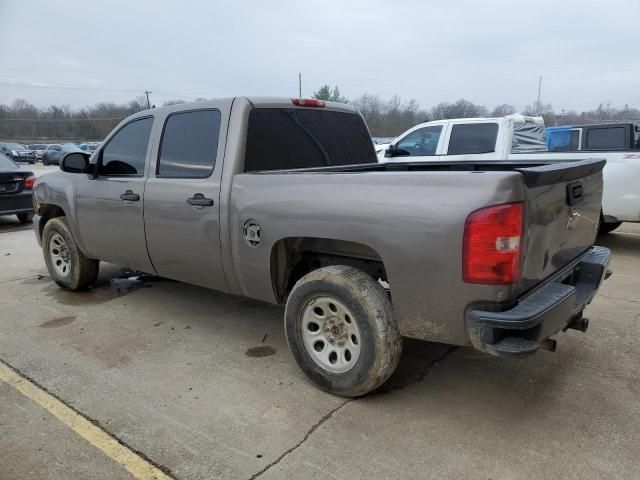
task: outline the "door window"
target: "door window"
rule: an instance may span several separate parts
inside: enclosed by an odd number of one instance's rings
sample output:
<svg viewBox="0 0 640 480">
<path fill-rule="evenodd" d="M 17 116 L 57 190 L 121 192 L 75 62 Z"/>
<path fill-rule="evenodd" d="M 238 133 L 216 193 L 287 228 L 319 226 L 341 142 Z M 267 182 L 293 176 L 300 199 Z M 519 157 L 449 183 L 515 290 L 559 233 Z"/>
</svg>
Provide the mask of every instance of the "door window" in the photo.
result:
<svg viewBox="0 0 640 480">
<path fill-rule="evenodd" d="M 99 172 L 100 175 L 111 176 L 142 176 L 144 173 L 146 154 L 153 122 L 153 117 L 147 117 L 141 119 L 132 121 L 120 129 L 109 141 L 102 151 L 101 156 L 101 166 Z"/>
<path fill-rule="evenodd" d="M 395 145 L 397 156 L 431 156 L 436 155 L 436 150 L 442 130 L 442 125 L 436 125 L 422 128 L 410 133 Z"/>
<path fill-rule="evenodd" d="M 158 159 L 157 176 L 162 177 L 197 178 L 206 178 L 210 176 L 214 168 L 218 145 L 221 115 L 219 110 L 200 110 L 173 114 L 168 117 L 165 125 Z"/>
<path fill-rule="evenodd" d="M 587 149 L 600 150 L 618 150 L 626 148 L 627 142 L 626 128 L 622 126 L 618 127 L 587 129 Z"/>
<path fill-rule="evenodd" d="M 498 130 L 498 123 L 474 123 L 470 124 L 457 124 L 452 126 L 447 155 L 475 154 L 490 153 L 495 151 L 496 142 Z"/>
</svg>

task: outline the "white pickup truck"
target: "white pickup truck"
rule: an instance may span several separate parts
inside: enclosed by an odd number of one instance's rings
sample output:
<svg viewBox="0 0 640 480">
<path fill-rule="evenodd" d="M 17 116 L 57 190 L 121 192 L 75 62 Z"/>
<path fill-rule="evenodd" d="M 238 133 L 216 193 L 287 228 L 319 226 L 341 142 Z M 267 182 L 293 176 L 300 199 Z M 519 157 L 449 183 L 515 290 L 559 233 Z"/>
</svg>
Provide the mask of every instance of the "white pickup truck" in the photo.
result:
<svg viewBox="0 0 640 480">
<path fill-rule="evenodd" d="M 515 114 L 500 118 L 475 118 L 440 120 L 419 124 L 400 135 L 389 144 L 375 146 L 379 162 L 454 161 L 479 161 L 497 158 L 509 162 L 540 160 L 565 160 L 570 161 L 599 158 L 608 161 L 604 169 L 604 188 L 600 232 L 607 233 L 615 229 L 623 222 L 640 222 L 640 152 L 612 151 L 604 149 L 595 149 L 566 152 L 550 152 L 546 146 L 544 121 L 539 117 L 529 117 Z"/>
</svg>

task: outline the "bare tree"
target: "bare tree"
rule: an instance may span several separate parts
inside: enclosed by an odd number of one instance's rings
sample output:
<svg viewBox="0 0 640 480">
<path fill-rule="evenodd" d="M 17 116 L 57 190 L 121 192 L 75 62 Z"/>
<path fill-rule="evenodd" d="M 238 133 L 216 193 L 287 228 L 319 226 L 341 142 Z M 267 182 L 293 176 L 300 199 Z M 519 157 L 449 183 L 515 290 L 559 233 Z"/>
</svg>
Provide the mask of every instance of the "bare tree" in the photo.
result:
<svg viewBox="0 0 640 480">
<path fill-rule="evenodd" d="M 513 105 L 507 104 L 503 104 L 496 106 L 492 112 L 490 114 L 491 117 L 502 117 L 516 113 L 516 109 Z"/>
</svg>

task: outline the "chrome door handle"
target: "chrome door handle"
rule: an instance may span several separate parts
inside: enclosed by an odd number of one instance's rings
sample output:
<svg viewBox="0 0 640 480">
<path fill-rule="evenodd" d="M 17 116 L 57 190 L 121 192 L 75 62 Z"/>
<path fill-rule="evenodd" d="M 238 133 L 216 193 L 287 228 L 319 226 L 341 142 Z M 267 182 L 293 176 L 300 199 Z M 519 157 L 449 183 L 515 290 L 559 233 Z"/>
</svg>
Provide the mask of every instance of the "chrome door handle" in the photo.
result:
<svg viewBox="0 0 640 480">
<path fill-rule="evenodd" d="M 131 190 L 127 190 L 126 192 L 120 195 L 120 199 L 126 201 L 132 202 L 133 201 L 139 201 L 140 197 L 139 195 L 135 193 Z"/>
<path fill-rule="evenodd" d="M 194 196 L 187 199 L 187 203 L 194 206 L 212 206 L 215 204 L 214 203 L 213 199 L 205 197 L 204 195 L 200 193 L 195 193 Z"/>
</svg>

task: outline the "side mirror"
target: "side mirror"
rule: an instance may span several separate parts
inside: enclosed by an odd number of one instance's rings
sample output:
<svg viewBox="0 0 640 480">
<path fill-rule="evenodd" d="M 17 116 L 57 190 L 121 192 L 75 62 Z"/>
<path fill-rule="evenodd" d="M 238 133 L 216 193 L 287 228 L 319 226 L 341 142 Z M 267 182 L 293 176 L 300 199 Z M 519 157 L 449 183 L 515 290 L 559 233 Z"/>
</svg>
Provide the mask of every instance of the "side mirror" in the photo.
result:
<svg viewBox="0 0 640 480">
<path fill-rule="evenodd" d="M 384 156 L 388 158 L 396 156 L 396 148 L 392 143 L 385 151 L 385 152 Z"/>
<path fill-rule="evenodd" d="M 89 155 L 83 152 L 72 152 L 65 155 L 62 159 L 60 163 L 60 169 L 65 172 L 70 173 L 87 173 L 89 165 Z"/>
</svg>

